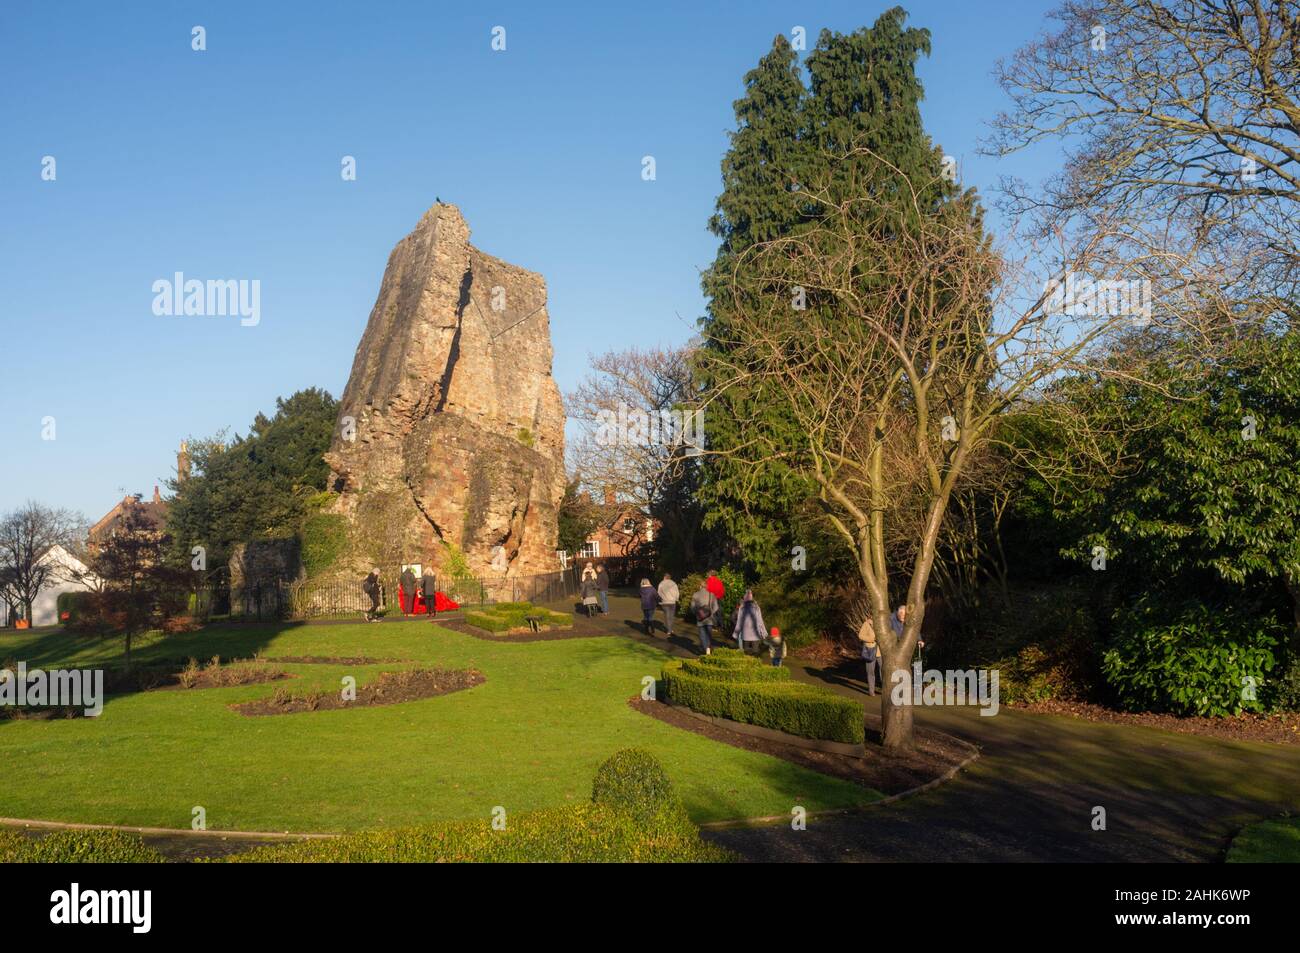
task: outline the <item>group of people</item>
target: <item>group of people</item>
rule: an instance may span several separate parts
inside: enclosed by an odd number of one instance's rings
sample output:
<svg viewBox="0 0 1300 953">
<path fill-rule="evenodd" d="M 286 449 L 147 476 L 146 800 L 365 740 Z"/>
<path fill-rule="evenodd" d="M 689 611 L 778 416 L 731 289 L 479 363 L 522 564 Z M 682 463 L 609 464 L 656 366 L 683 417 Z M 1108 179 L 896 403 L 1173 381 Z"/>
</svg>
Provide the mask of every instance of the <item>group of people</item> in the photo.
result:
<svg viewBox="0 0 1300 953">
<path fill-rule="evenodd" d="M 579 589 L 583 605 L 589 616 L 598 611 L 602 614 L 608 614 L 608 603 L 609 577 L 604 564 L 588 563 L 583 569 L 581 576 Z"/>
<path fill-rule="evenodd" d="M 865 664 L 868 694 L 875 695 L 877 682 L 881 677 L 881 655 L 872 618 L 868 615 L 858 630 L 858 638 L 861 644 L 861 656 Z M 895 637 L 902 637 L 907 611 L 906 605 L 900 605 L 890 617 L 889 624 Z M 922 640 L 918 639 L 917 646 L 918 650 L 923 649 L 926 643 Z"/>
<path fill-rule="evenodd" d="M 751 591 L 747 589 L 731 620 L 731 630 L 738 649 L 757 654 L 761 646 L 767 646 L 773 666 L 780 666 L 785 656 L 785 644 L 778 628 L 773 627 L 770 632 L 764 622 L 761 610 Z M 688 605 L 689 616 L 696 624 L 702 650 L 705 655 L 711 654 L 713 630 L 722 625 L 722 604 L 725 597 L 725 584 L 711 569 L 703 579 Z M 668 572 L 656 588 L 647 577 L 641 580 L 639 593 L 645 628 L 648 635 L 653 635 L 653 619 L 657 609 L 663 611 L 666 636 L 671 637 L 680 599 L 680 589 Z"/>
</svg>

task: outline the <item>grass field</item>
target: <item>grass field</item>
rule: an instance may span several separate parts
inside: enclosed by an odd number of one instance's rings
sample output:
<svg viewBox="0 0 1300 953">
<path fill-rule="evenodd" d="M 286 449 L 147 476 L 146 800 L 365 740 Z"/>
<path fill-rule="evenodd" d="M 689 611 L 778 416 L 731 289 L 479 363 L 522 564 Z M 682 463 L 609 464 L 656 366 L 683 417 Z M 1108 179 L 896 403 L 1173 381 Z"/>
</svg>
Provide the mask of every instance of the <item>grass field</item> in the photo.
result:
<svg viewBox="0 0 1300 953">
<path fill-rule="evenodd" d="M 1248 826 L 1235 837 L 1229 848 L 1226 859 L 1228 863 L 1259 863 L 1263 862 L 1300 863 L 1300 817 L 1290 817 L 1259 822 Z"/>
<path fill-rule="evenodd" d="M 396 665 L 283 664 L 294 680 L 227 688 L 155 691 L 110 697 L 100 718 L 0 721 L 0 753 L 5 769 L 0 794 L 0 816 L 95 823 L 189 828 L 194 807 L 203 806 L 210 830 L 339 831 L 488 816 L 497 805 L 511 813 L 586 800 L 596 766 L 617 749 L 640 745 L 661 759 L 695 822 L 789 813 L 796 804 L 812 811 L 864 804 L 880 795 L 770 757 L 722 745 L 640 715 L 625 702 L 640 691 L 642 676 L 658 674 L 665 656 L 661 651 L 618 636 L 520 644 L 489 642 L 416 621 L 337 625 L 239 625 L 145 641 L 132 649 L 136 663 L 170 659 L 263 656 L 396 658 L 484 672 L 486 683 L 455 694 L 400 705 L 251 718 L 230 711 L 228 704 L 264 697 L 287 685 L 292 691 L 339 690 L 342 676 L 352 674 L 361 685 Z M 30 669 L 119 664 L 121 644 L 39 631 L 0 637 L 0 662 L 25 660 Z"/>
</svg>

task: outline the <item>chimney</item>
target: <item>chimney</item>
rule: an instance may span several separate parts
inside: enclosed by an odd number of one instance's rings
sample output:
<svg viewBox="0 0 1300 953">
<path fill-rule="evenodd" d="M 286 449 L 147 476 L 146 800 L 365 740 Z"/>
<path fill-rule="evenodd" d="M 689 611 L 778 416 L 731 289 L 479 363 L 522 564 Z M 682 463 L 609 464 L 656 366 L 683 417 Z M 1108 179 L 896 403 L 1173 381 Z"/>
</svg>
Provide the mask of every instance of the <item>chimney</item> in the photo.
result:
<svg viewBox="0 0 1300 953">
<path fill-rule="evenodd" d="M 159 503 L 161 499 L 160 493 L 158 485 L 154 485 L 153 491 L 152 502 L 154 503 Z"/>
<path fill-rule="evenodd" d="M 187 441 L 181 441 L 179 451 L 177 455 L 177 479 L 178 483 L 187 479 L 190 474 L 190 458 L 189 458 Z"/>
<path fill-rule="evenodd" d="M 614 488 L 607 486 L 604 489 L 604 499 L 605 505 L 611 507 L 616 504 L 616 498 Z"/>
</svg>

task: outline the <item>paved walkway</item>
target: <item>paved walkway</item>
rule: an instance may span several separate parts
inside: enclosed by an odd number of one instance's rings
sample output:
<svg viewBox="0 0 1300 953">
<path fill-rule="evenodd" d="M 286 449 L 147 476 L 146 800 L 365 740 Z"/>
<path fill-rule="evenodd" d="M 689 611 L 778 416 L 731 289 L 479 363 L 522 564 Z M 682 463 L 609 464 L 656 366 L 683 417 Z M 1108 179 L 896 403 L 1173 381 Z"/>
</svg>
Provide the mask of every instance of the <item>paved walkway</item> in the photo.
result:
<svg viewBox="0 0 1300 953">
<path fill-rule="evenodd" d="M 792 831 L 788 825 L 711 830 L 705 836 L 753 860 L 857 861 L 1220 861 L 1232 834 L 1254 819 L 1300 809 L 1300 747 L 1228 741 L 1134 726 L 1096 723 L 1062 716 L 1039 715 L 1004 708 L 994 717 L 981 717 L 976 708 L 925 708 L 918 710 L 916 723 L 948 732 L 981 745 L 983 756 L 949 783 L 901 802 L 848 815 L 810 819 L 807 831 Z M 866 689 L 855 663 L 826 671 L 793 662 L 793 676 L 862 698 Z M 627 624 L 641 619 L 633 598 L 614 597 L 607 620 L 640 641 L 651 641 Z M 679 635 L 667 647 L 674 655 L 696 654 L 694 628 L 679 626 Z M 1106 830 L 1092 830 L 1094 807 L 1106 809 Z M 655 641 L 665 647 L 662 631 Z"/>
</svg>

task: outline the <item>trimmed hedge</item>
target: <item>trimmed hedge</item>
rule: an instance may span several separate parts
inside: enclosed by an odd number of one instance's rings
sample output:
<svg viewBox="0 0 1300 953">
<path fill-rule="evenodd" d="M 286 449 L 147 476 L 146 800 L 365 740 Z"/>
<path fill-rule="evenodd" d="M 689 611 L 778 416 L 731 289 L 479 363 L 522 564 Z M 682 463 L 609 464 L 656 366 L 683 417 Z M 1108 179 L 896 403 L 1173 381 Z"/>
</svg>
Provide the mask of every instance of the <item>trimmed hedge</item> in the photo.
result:
<svg viewBox="0 0 1300 953">
<path fill-rule="evenodd" d="M 139 836 L 116 830 L 59 830 L 39 837 L 29 837 L 13 831 L 0 831 L 0 863 L 165 863 L 163 855 L 145 845 Z"/>
<path fill-rule="evenodd" d="M 526 602 L 505 602 L 491 605 L 477 611 L 466 611 L 464 618 L 468 624 L 493 632 L 505 632 L 511 629 L 523 628 L 527 626 L 526 617 L 530 615 L 539 616 L 543 626 L 558 627 L 567 627 L 573 625 L 573 616 L 569 614 L 536 607 Z"/>
<path fill-rule="evenodd" d="M 647 821 L 663 811 L 681 810 L 669 779 L 661 764 L 648 752 L 642 749 L 630 748 L 618 751 L 601 765 L 593 781 L 592 802 L 628 812 Z"/>
<path fill-rule="evenodd" d="M 670 700 L 704 714 L 773 729 L 804 737 L 853 744 L 864 743 L 864 708 L 860 702 L 840 696 L 826 689 L 786 679 L 771 679 L 756 673 L 765 668 L 758 660 L 750 658 L 749 680 L 704 676 L 687 671 L 683 661 L 675 660 L 665 663 L 662 678 Z M 717 667 L 720 672 L 732 667 L 732 662 Z"/>
<path fill-rule="evenodd" d="M 724 862 L 732 859 L 726 851 L 700 839 L 690 820 L 667 812 L 647 821 L 603 805 L 588 803 L 506 816 L 506 830 L 494 830 L 489 820 L 366 832 L 329 840 L 313 840 L 265 847 L 226 858 L 224 862 L 243 863 L 544 862 Z"/>
<path fill-rule="evenodd" d="M 265 847 L 224 859 L 228 862 L 725 862 L 734 859 L 728 851 L 702 840 L 677 797 L 662 766 L 651 754 L 639 749 L 623 749 L 604 762 L 594 776 L 592 802 L 507 816 L 505 830 L 494 830 L 489 820 L 358 833 L 331 840 L 314 840 Z"/>
<path fill-rule="evenodd" d="M 721 664 L 708 662 L 713 656 L 705 656 L 700 658 L 684 660 L 681 668 L 686 674 L 696 677 L 720 681 L 741 682 L 789 682 L 791 678 L 789 669 L 784 667 L 742 665 L 729 662 Z"/>
</svg>

